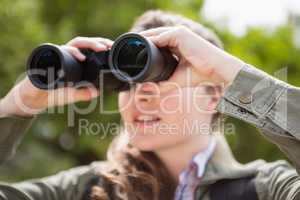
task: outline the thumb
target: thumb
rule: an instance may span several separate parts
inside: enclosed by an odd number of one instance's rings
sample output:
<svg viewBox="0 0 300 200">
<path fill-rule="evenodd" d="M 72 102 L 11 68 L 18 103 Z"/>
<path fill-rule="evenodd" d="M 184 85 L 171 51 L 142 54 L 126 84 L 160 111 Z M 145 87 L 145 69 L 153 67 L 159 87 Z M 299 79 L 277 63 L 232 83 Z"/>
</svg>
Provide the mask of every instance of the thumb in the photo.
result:
<svg viewBox="0 0 300 200">
<path fill-rule="evenodd" d="M 97 89 L 93 87 L 89 87 L 85 88 L 77 89 L 73 88 L 73 95 L 72 93 L 73 98 L 72 100 L 73 102 L 84 101 L 89 101 L 93 99 L 94 98 L 98 97 L 100 94 L 99 89 Z"/>
</svg>

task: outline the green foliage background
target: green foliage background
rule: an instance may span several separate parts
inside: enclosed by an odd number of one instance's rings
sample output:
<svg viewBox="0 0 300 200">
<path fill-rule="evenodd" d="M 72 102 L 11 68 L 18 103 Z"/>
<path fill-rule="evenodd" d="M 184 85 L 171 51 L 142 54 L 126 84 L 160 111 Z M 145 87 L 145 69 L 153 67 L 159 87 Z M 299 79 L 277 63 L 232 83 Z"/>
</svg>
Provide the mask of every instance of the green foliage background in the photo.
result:
<svg viewBox="0 0 300 200">
<path fill-rule="evenodd" d="M 300 65 L 300 51 L 292 44 L 293 26 L 287 24 L 274 30 L 268 30 L 261 28 L 253 28 L 248 30 L 247 34 L 241 37 L 234 36 L 228 30 L 220 30 L 212 24 L 208 23 L 199 17 L 199 12 L 203 4 L 202 0 L 103 0 L 17 0 L 13 1 L 5 0 L 0 0 L 0 93 L 2 97 L 6 94 L 13 85 L 18 77 L 24 72 L 26 59 L 30 51 L 39 43 L 48 42 L 62 44 L 76 36 L 98 36 L 107 37 L 112 39 L 125 32 L 129 29 L 135 18 L 148 9 L 160 9 L 172 11 L 182 14 L 206 25 L 215 30 L 224 42 L 226 50 L 254 65 L 272 74 L 283 67 L 288 67 L 288 81 L 295 85 L 299 85 Z M 0 181 L 19 181 L 25 179 L 46 176 L 71 167 L 90 163 L 95 160 L 105 159 L 105 152 L 112 136 L 102 139 L 98 136 L 78 136 L 78 126 L 67 127 L 67 114 L 43 114 L 38 117 L 22 143 L 15 158 L 0 167 Z M 229 121 L 236 124 L 236 134 L 227 137 L 238 160 L 244 163 L 261 157 L 269 161 L 284 158 L 283 154 L 273 145 L 269 143 L 251 126 L 237 120 L 229 119 Z M 84 118 L 99 123 L 119 122 L 120 118 L 118 114 L 110 115 L 100 115 L 97 108 L 94 113 L 82 116 L 77 114 L 75 118 L 77 123 L 79 118 Z M 109 93 L 104 96 L 105 109 L 116 108 L 117 104 L 116 94 Z"/>
</svg>

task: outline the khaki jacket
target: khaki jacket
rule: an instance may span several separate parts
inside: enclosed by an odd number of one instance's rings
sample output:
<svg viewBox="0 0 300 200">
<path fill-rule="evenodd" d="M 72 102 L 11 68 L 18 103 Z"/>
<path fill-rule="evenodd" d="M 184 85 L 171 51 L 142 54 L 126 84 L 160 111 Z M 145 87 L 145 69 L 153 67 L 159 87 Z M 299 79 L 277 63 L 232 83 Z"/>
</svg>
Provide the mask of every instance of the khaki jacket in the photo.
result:
<svg viewBox="0 0 300 200">
<path fill-rule="evenodd" d="M 300 200 L 300 155 L 300 104 L 300 89 L 287 84 L 276 79 L 259 70 L 245 66 L 239 73 L 233 83 L 226 91 L 217 108 L 219 112 L 223 113 L 245 121 L 258 127 L 265 138 L 276 145 L 287 155 L 294 165 L 294 168 L 285 161 L 279 161 L 271 163 L 267 163 L 263 160 L 259 160 L 243 165 L 237 162 L 234 158 L 229 147 L 223 137 L 217 136 L 217 147 L 211 159 L 208 163 L 204 176 L 197 190 L 197 199 L 206 200 L 210 200 L 211 185 L 218 181 L 232 179 L 254 176 L 254 184 L 256 192 L 260 200 Z M 95 172 L 99 170 L 106 165 L 105 161 L 101 162 L 95 162 L 89 165 L 71 169 L 46 178 L 31 180 L 13 184 L 0 183 L 0 200 L 80 200 L 84 192 L 89 181 L 96 176 Z M 2 118 L 0 121 L 0 161 L 3 162 L 13 156 L 27 129 L 32 124 L 32 119 L 16 118 Z"/>
</svg>

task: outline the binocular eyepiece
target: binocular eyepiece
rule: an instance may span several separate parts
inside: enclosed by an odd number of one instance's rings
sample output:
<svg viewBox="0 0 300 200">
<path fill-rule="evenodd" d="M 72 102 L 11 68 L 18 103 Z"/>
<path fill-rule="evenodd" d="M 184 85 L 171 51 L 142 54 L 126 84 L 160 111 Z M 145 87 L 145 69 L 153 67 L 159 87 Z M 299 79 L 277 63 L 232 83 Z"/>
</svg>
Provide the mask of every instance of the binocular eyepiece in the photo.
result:
<svg viewBox="0 0 300 200">
<path fill-rule="evenodd" d="M 168 79 L 175 69 L 178 63 L 177 59 L 173 56 L 169 50 L 165 48 L 158 48 L 148 39 L 136 33 L 126 33 L 117 38 L 110 50 L 101 52 L 96 52 L 86 49 L 79 49 L 86 57 L 85 61 L 81 62 L 77 60 L 65 49 L 61 46 L 50 44 L 43 44 L 34 49 L 28 60 L 27 67 L 27 73 L 29 78 L 34 85 L 41 89 L 55 89 L 60 87 L 73 86 L 87 83 L 91 83 L 96 87 L 102 86 L 106 89 L 111 89 L 119 91 L 129 89 L 130 85 L 141 82 L 156 82 Z"/>
</svg>

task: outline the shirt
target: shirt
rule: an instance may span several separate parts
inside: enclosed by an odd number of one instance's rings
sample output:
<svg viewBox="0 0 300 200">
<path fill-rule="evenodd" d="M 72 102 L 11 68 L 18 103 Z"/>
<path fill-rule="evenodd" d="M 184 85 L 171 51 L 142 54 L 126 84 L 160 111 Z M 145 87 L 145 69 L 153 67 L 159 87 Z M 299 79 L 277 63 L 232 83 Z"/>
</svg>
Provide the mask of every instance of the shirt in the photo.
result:
<svg viewBox="0 0 300 200">
<path fill-rule="evenodd" d="M 195 192 L 196 189 L 205 171 L 206 166 L 214 151 L 216 145 L 216 141 L 212 136 L 211 138 L 208 146 L 203 152 L 203 150 L 198 153 L 194 155 L 188 167 L 180 173 L 179 178 L 179 184 L 176 189 L 175 196 L 175 200 L 194 200 Z"/>
</svg>

